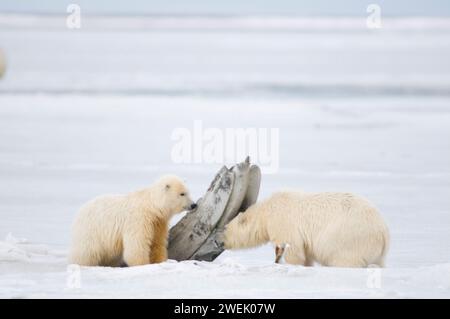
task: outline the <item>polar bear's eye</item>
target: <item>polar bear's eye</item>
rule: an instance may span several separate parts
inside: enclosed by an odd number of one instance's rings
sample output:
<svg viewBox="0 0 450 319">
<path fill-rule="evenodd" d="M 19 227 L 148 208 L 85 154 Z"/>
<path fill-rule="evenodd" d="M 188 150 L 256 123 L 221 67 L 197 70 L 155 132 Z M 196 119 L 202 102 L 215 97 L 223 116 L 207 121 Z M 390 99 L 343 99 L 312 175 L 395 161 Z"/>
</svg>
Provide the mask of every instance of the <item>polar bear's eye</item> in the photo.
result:
<svg viewBox="0 0 450 319">
<path fill-rule="evenodd" d="M 180 193 L 180 196 L 185 196 L 185 193 Z"/>
</svg>

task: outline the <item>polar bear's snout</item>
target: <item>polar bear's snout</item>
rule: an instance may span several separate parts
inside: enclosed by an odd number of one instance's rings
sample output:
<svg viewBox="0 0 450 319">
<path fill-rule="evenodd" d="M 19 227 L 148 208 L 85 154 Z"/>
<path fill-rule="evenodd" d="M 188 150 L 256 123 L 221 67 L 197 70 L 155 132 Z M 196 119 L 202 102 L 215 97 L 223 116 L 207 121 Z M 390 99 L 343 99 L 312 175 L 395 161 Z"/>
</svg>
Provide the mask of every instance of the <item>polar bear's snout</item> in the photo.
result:
<svg viewBox="0 0 450 319">
<path fill-rule="evenodd" d="M 193 201 L 189 195 L 190 194 L 186 194 L 185 197 L 185 205 L 183 206 L 183 210 L 189 211 L 192 210 L 193 210 L 198 207 L 197 206 L 196 202 Z"/>
<path fill-rule="evenodd" d="M 190 201 L 187 205 L 182 208 L 185 210 L 193 210 L 198 207 L 197 206 L 197 205 L 194 201 L 190 200 Z"/>
</svg>

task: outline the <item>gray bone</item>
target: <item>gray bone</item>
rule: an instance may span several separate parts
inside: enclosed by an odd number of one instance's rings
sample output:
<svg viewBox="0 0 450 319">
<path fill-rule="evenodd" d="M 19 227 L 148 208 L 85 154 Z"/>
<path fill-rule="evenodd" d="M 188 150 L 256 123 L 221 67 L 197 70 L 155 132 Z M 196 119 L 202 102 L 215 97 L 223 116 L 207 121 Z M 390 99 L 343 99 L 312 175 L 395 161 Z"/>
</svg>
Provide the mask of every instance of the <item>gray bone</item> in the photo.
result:
<svg viewBox="0 0 450 319">
<path fill-rule="evenodd" d="M 198 208 L 194 211 L 190 212 L 170 230 L 169 241 L 169 258 L 179 260 L 193 259 L 198 260 L 212 261 L 224 251 L 221 240 L 221 236 L 225 225 L 235 217 L 239 212 L 243 211 L 256 202 L 259 191 L 261 177 L 261 173 L 259 167 L 255 165 L 250 166 L 250 161 L 248 157 L 245 161 L 236 165 L 229 169 L 223 167 L 216 176 L 206 194 L 198 203 Z M 216 186 L 223 184 L 228 185 L 222 188 Z M 216 189 L 222 190 L 222 192 L 216 192 Z M 211 197 L 211 193 L 217 195 Z"/>
<path fill-rule="evenodd" d="M 169 234 L 168 257 L 179 261 L 189 259 L 207 238 L 218 223 L 227 204 L 233 188 L 234 180 L 234 175 L 224 166 L 215 177 L 203 198 L 199 199 L 196 209 L 187 213 L 175 226 L 171 228 Z"/>
</svg>

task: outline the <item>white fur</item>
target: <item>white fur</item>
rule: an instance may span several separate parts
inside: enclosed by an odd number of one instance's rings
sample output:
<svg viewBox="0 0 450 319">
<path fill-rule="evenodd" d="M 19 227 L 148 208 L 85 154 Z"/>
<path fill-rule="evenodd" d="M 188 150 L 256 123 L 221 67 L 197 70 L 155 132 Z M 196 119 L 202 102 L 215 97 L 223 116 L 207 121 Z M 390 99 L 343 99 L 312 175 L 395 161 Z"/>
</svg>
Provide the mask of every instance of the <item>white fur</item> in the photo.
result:
<svg viewBox="0 0 450 319">
<path fill-rule="evenodd" d="M 287 263 L 309 266 L 316 262 L 325 266 L 348 267 L 366 267 L 371 264 L 383 266 L 389 243 L 389 234 L 388 229 L 375 207 L 365 199 L 349 193 L 308 193 L 291 191 L 276 193 L 269 198 L 248 208 L 246 212 L 240 214 L 227 225 L 224 235 L 225 248 L 230 249 L 237 249 L 254 247 L 270 241 L 276 245 L 290 244 L 285 251 L 285 259 Z"/>
<path fill-rule="evenodd" d="M 173 215 L 187 209 L 193 203 L 183 182 L 177 176 L 165 176 L 148 188 L 124 195 L 111 195 L 101 196 L 94 199 L 82 206 L 74 222 L 72 244 L 69 259 L 70 263 L 92 266 L 119 266 L 123 261 L 129 266 L 140 265 L 167 260 L 167 244 L 168 222 Z M 185 196 L 180 195 L 185 192 Z"/>
</svg>

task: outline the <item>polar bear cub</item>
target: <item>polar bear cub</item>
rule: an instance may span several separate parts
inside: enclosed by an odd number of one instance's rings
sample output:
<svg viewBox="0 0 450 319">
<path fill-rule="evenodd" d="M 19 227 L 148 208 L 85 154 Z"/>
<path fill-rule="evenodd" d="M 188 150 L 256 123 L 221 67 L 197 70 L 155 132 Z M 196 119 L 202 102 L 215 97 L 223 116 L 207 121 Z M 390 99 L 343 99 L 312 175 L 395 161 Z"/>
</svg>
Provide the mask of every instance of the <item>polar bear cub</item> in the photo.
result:
<svg viewBox="0 0 450 319">
<path fill-rule="evenodd" d="M 82 206 L 76 217 L 73 227 L 72 245 L 68 262 L 88 266 L 118 266 L 124 263 L 129 266 L 142 265 L 152 263 L 158 263 L 167 260 L 167 248 L 168 224 L 171 216 L 184 210 L 194 209 L 196 205 L 190 198 L 188 189 L 180 178 L 172 175 L 168 175 L 161 178 L 151 186 L 125 195 L 109 195 L 97 197 Z"/>
<path fill-rule="evenodd" d="M 325 266 L 346 267 L 366 267 L 370 265 L 376 265 L 383 267 L 389 243 L 389 233 L 386 225 L 375 207 L 363 198 L 349 193 L 309 193 L 291 191 L 275 193 L 269 198 L 248 208 L 245 212 L 240 214 L 227 225 L 224 234 L 224 245 L 226 249 L 238 249 L 254 247 L 271 241 L 278 247 L 285 247 L 285 259 L 286 263 L 310 266 L 315 262 Z"/>
</svg>

